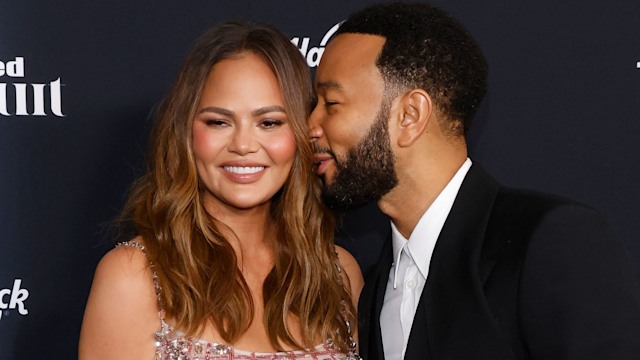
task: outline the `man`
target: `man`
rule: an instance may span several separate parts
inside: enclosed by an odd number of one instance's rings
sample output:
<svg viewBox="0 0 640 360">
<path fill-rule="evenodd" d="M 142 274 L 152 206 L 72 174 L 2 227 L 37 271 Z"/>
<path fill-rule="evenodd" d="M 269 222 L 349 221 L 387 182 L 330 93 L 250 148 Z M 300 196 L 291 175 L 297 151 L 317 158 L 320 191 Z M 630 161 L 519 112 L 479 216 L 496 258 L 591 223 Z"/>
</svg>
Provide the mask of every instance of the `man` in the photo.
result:
<svg viewBox="0 0 640 360">
<path fill-rule="evenodd" d="M 416 4 L 388 4 L 374 6 L 353 15 L 343 24 L 325 51 L 314 80 L 319 100 L 309 120 L 312 141 L 316 149 L 316 173 L 325 180 L 324 198 L 333 208 L 350 208 L 374 201 L 391 220 L 392 230 L 378 262 L 367 276 L 359 307 L 360 350 L 363 359 L 640 359 L 640 293 L 637 276 L 625 249 L 596 211 L 572 201 L 530 191 L 503 187 L 469 159 L 464 135 L 486 91 L 487 67 L 478 45 L 459 23 L 437 8 Z"/>
</svg>

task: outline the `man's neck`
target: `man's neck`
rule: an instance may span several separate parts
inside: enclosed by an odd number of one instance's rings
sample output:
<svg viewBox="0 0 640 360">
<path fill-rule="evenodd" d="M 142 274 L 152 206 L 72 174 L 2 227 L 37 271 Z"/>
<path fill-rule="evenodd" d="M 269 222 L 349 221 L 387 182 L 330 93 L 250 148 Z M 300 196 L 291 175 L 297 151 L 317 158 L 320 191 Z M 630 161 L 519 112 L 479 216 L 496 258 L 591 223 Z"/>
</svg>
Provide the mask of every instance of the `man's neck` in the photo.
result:
<svg viewBox="0 0 640 360">
<path fill-rule="evenodd" d="M 432 163 L 413 167 L 408 171 L 398 174 L 399 180 L 398 185 L 381 199 L 378 204 L 381 211 L 390 217 L 397 229 L 405 238 L 409 238 L 419 220 L 450 181 L 467 158 L 466 153 L 462 156 L 445 162 Z"/>
</svg>

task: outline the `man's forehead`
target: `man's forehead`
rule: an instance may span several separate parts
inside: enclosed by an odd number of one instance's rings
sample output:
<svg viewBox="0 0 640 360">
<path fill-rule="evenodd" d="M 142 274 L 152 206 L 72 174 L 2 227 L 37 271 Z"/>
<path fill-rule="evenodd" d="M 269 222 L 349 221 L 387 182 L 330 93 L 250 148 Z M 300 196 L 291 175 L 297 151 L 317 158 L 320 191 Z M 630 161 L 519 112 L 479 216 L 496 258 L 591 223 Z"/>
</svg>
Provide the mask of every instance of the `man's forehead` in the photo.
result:
<svg viewBox="0 0 640 360">
<path fill-rule="evenodd" d="M 316 74 L 316 85 L 319 87 L 339 88 L 341 84 L 334 76 L 340 74 L 347 75 L 363 71 L 368 72 L 373 71 L 377 71 L 376 62 L 378 56 L 386 39 L 381 36 L 365 34 L 344 33 L 338 35 L 329 43 L 324 52 Z"/>
<path fill-rule="evenodd" d="M 348 61 L 365 60 L 375 62 L 385 42 L 385 38 L 377 35 L 350 33 L 344 33 L 338 35 L 330 41 L 323 54 L 323 58 L 328 57 L 331 63 Z"/>
<path fill-rule="evenodd" d="M 379 50 L 386 40 L 387 39 L 383 36 L 371 34 L 357 33 L 342 33 L 335 36 L 328 44 L 337 43 L 344 43 L 349 44 L 346 46 L 374 46 Z"/>
<path fill-rule="evenodd" d="M 315 79 L 317 80 L 315 86 L 316 86 L 316 90 L 335 90 L 340 91 L 344 90 L 343 87 L 338 81 L 334 80 L 328 80 L 322 81 L 324 80 Z"/>
</svg>

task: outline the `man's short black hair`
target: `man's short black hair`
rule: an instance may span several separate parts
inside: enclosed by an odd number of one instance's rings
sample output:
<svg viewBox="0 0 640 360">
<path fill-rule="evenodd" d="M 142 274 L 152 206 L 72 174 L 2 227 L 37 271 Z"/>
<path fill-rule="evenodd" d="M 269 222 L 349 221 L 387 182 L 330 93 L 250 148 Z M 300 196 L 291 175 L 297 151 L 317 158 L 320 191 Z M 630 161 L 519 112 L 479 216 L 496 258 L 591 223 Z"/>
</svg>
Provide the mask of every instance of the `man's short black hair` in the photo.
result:
<svg viewBox="0 0 640 360">
<path fill-rule="evenodd" d="M 388 3 L 375 5 L 353 14 L 341 25 L 336 34 L 349 33 L 370 34 L 384 37 L 386 41 L 378 57 L 376 64 L 381 72 L 387 87 L 405 90 L 419 88 L 428 92 L 437 107 L 449 120 L 462 122 L 464 133 L 469 129 L 473 117 L 487 90 L 487 64 L 480 48 L 471 35 L 459 22 L 442 10 L 431 5 L 402 3 Z M 453 128 L 460 128 L 459 123 Z M 462 130 L 455 133 L 461 134 Z"/>
</svg>

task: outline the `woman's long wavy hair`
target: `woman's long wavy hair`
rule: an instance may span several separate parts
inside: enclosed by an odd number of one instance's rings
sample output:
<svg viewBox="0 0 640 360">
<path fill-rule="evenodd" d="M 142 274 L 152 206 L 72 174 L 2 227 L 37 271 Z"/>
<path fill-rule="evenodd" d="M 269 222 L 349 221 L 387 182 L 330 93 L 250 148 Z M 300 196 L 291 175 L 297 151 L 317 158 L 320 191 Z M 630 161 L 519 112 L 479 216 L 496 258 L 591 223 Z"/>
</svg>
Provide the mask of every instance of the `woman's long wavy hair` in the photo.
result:
<svg viewBox="0 0 640 360">
<path fill-rule="evenodd" d="M 354 322 L 354 309 L 349 295 L 348 284 L 343 284 L 333 242 L 334 218 L 321 201 L 319 180 L 312 173 L 312 151 L 308 140 L 307 121 L 313 98 L 309 70 L 299 50 L 279 31 L 267 25 L 256 25 L 239 22 L 228 22 L 212 29 L 200 37 L 189 54 L 168 94 L 158 109 L 149 145 L 146 174 L 135 182 L 120 219 L 133 224 L 136 233 L 143 238 L 149 259 L 157 274 L 162 293 L 161 306 L 175 322 L 175 327 L 190 335 L 198 335 L 211 320 L 225 341 L 232 344 L 247 330 L 254 316 L 254 304 L 247 284 L 238 268 L 236 253 L 221 231 L 221 224 L 206 212 L 192 150 L 192 124 L 208 74 L 219 61 L 250 52 L 262 57 L 277 77 L 285 104 L 285 108 L 296 143 L 296 153 L 293 167 L 283 187 L 272 200 L 270 216 L 276 234 L 273 248 L 274 264 L 263 285 L 264 320 L 272 345 L 282 351 L 284 343 L 295 348 L 311 347 L 319 340 L 331 340 L 340 348 L 346 351 L 348 339 L 344 319 Z M 302 343 L 287 322 L 293 314 L 300 324 Z"/>
</svg>

